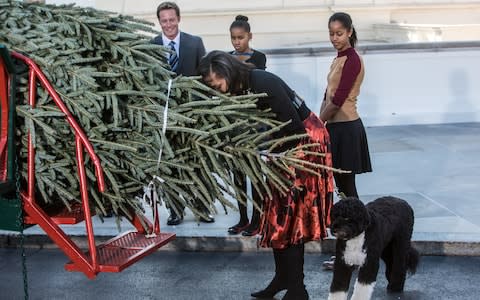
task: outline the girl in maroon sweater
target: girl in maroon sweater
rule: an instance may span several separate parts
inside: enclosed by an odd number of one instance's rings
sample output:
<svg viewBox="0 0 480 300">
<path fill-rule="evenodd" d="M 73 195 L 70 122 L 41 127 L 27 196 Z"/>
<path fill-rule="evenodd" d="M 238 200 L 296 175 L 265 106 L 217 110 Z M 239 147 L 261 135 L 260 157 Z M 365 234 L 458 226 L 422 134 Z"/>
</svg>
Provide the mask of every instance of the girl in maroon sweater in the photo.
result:
<svg viewBox="0 0 480 300">
<path fill-rule="evenodd" d="M 363 61 L 354 48 L 357 41 L 356 32 L 352 24 L 351 18 L 348 14 L 340 12 L 331 16 L 328 24 L 331 43 L 339 53 L 332 63 L 327 79 L 328 83 L 320 113 L 320 118 L 327 123 L 327 128 L 330 135 L 333 166 L 339 169 L 350 171 L 352 173 L 334 173 L 335 183 L 339 193 L 343 193 L 347 197 L 358 197 L 354 175 L 372 171 L 366 133 L 362 122 L 357 111 L 357 99 L 364 76 L 364 68 Z M 323 263 L 324 269 L 331 270 L 334 266 L 334 256 L 328 261 Z"/>
<path fill-rule="evenodd" d="M 358 197 L 354 175 L 372 171 L 366 133 L 357 111 L 357 99 L 364 76 L 364 68 L 363 61 L 354 48 L 357 39 L 355 30 L 352 25 L 352 20 L 348 14 L 339 12 L 331 16 L 329 22 L 330 39 L 333 45 L 338 52 L 337 56 L 332 63 L 327 79 L 328 83 L 320 113 L 321 120 L 326 121 L 331 140 L 332 148 L 333 167 L 344 170 L 351 171 L 351 173 L 334 173 L 335 182 L 339 192 L 348 197 Z"/>
</svg>

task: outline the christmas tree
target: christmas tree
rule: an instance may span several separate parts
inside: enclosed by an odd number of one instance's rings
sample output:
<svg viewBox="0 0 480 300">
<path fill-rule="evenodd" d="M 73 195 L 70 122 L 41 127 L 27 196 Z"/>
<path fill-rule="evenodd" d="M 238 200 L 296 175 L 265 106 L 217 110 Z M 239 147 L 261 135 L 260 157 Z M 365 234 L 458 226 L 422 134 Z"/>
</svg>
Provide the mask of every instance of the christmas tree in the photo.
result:
<svg viewBox="0 0 480 300">
<path fill-rule="evenodd" d="M 187 206 L 199 217 L 202 213 L 197 207 L 205 207 L 215 214 L 213 203 L 218 200 L 225 207 L 233 207 L 226 194 L 245 202 L 249 197 L 233 183 L 232 173 L 247 175 L 261 195 L 268 196 L 273 188 L 286 192 L 291 184 L 285 173 L 291 173 L 294 167 L 317 173 L 327 166 L 304 162 L 297 155 L 308 150 L 309 145 L 294 149 L 280 155 L 271 153 L 274 146 L 286 140 L 269 140 L 270 135 L 283 126 L 274 120 L 270 112 L 257 110 L 255 102 L 261 95 L 228 96 L 217 92 L 204 85 L 194 77 L 177 77 L 170 70 L 167 61 L 168 50 L 162 46 L 152 44 L 147 33 L 158 34 L 148 22 L 121 15 L 70 5 L 57 6 L 5 1 L 0 1 L 0 43 L 31 58 L 38 64 L 87 135 L 101 161 L 106 177 L 107 190 L 100 194 L 96 188 L 92 162 L 86 161 L 90 198 L 96 210 L 105 213 L 109 207 L 120 216 L 143 209 L 139 199 L 146 184 L 155 182 L 157 191 L 168 205 L 179 212 L 177 206 Z M 22 176 L 26 177 L 26 157 L 27 133 L 30 129 L 36 152 L 36 196 L 44 202 L 62 203 L 68 207 L 79 199 L 79 184 L 76 174 L 75 141 L 63 114 L 43 89 L 38 89 L 37 104 L 34 109 L 26 103 L 26 76 L 20 76 L 17 112 L 20 119 L 18 133 L 21 142 L 19 159 Z M 298 139 L 303 136 L 294 136 L 286 139 Z M 319 156 L 323 153 L 310 153 Z"/>
</svg>

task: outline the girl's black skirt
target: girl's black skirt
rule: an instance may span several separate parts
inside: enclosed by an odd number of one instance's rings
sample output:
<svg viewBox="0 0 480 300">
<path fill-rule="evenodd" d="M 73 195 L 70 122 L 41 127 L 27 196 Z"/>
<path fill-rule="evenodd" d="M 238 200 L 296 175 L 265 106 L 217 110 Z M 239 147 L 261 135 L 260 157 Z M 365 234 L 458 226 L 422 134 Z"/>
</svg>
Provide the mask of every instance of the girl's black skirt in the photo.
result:
<svg viewBox="0 0 480 300">
<path fill-rule="evenodd" d="M 332 156 L 333 162 L 333 167 L 344 170 L 348 170 L 355 174 L 358 174 L 372 171 L 371 163 L 368 146 L 367 138 L 364 126 L 360 118 L 353 121 L 343 122 L 327 123 L 327 128 L 330 135 Z"/>
</svg>

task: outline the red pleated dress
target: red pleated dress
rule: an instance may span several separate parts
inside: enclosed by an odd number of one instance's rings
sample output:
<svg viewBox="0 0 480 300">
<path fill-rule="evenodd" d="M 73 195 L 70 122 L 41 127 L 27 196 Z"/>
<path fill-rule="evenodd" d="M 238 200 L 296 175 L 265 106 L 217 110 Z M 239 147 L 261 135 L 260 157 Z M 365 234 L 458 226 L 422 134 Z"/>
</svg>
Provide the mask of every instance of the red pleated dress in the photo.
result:
<svg viewBox="0 0 480 300">
<path fill-rule="evenodd" d="M 282 249 L 294 245 L 311 241 L 317 241 L 327 236 L 327 228 L 330 224 L 330 213 L 333 203 L 334 184 L 332 171 L 321 168 L 315 170 L 322 175 L 320 176 L 296 169 L 294 178 L 287 172 L 283 175 L 288 177 L 295 183 L 286 196 L 273 188 L 272 198 L 265 197 L 260 232 L 259 246 L 264 247 L 271 247 L 277 249 Z M 315 149 L 308 150 L 324 153 L 325 157 L 314 156 L 303 153 L 297 157 L 311 162 L 331 167 L 332 163 L 329 136 L 325 127 L 315 113 L 311 113 L 303 122 L 309 138 L 303 139 L 298 145 L 318 143 Z"/>
</svg>

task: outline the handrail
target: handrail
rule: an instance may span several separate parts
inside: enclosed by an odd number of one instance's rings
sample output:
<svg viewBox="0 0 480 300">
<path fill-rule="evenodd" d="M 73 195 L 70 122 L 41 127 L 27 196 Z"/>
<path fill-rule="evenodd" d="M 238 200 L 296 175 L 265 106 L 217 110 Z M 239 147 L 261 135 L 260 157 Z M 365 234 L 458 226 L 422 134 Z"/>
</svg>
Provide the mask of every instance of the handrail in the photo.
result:
<svg viewBox="0 0 480 300">
<path fill-rule="evenodd" d="M 0 119 L 2 124 L 0 124 L 0 155 L 4 155 L 3 159 L 7 159 L 5 163 L 2 167 L 5 167 L 5 170 L 1 170 L 0 179 L 12 183 L 15 178 L 14 165 L 15 147 L 14 140 L 15 120 L 16 116 L 15 111 L 14 91 L 16 87 L 16 78 L 12 61 L 11 61 L 9 52 L 4 45 L 0 44 L 0 57 L 2 65 L 0 69 L 0 79 L 3 91 L 0 91 L 0 93 L 3 93 L 1 103 L 2 108 L 0 114 Z"/>
<path fill-rule="evenodd" d="M 37 78 L 42 85 L 52 98 L 55 103 L 66 116 L 68 122 L 74 131 L 75 135 L 79 136 L 82 143 L 93 162 L 95 169 L 96 176 L 98 180 L 98 187 L 100 192 L 105 192 L 105 181 L 100 159 L 96 154 L 88 138 L 67 107 L 44 74 L 35 62 L 29 58 L 17 52 L 12 51 L 11 55 L 27 64 L 30 68 L 30 85 L 35 83 L 34 79 Z M 33 97 L 34 89 L 28 90 Z M 30 98 L 30 106 L 34 100 L 34 99 Z"/>
<path fill-rule="evenodd" d="M 9 112 L 8 89 L 8 74 L 3 62 L 4 58 L 0 56 L 0 182 L 8 180 L 9 171 L 7 165 L 7 161 L 11 154 L 8 152 L 9 138 L 10 138 L 8 132 L 9 127 L 8 124 L 9 120 L 8 116 Z"/>
<path fill-rule="evenodd" d="M 27 223 L 39 225 L 62 250 L 71 259 L 71 263 L 67 264 L 65 268 L 71 271 L 81 271 L 89 278 L 93 278 L 100 272 L 118 272 L 148 254 L 154 251 L 175 237 L 175 234 L 160 233 L 160 227 L 156 200 L 153 207 L 157 213 L 154 217 L 155 221 L 153 225 L 143 214 L 133 212 L 133 218 L 129 220 L 138 231 L 122 235 L 97 248 L 94 235 L 92 215 L 90 205 L 84 153 L 87 152 L 94 164 L 99 191 L 104 193 L 105 187 L 104 173 L 101 163 L 85 133 L 45 75 L 32 59 L 13 51 L 11 56 L 23 62 L 29 67 L 28 80 L 28 102 L 31 108 L 35 108 L 37 95 L 37 88 L 44 88 L 65 116 L 74 133 L 75 145 L 75 150 L 81 202 L 87 234 L 89 251 L 86 253 L 70 238 L 66 234 L 56 221 L 51 218 L 38 204 L 35 200 L 35 150 L 32 138 L 32 132 L 28 131 L 28 154 L 27 158 L 28 170 L 27 187 L 21 191 L 21 195 L 24 213 L 28 216 Z M 133 244 L 132 248 L 126 245 Z M 37 87 L 39 82 L 42 87 Z M 135 249 L 135 254 L 130 250 Z M 11 109 L 15 112 L 15 106 Z M 112 251 L 116 253 L 111 255 Z"/>
<path fill-rule="evenodd" d="M 400 52 L 428 52 L 451 51 L 461 51 L 469 49 L 477 52 L 480 47 L 480 41 L 476 40 L 471 41 L 458 41 L 436 42 L 407 42 L 403 43 L 363 42 L 356 48 L 359 53 L 368 54 L 391 52 L 395 53 Z M 331 57 L 337 53 L 335 49 L 330 44 L 330 42 L 319 42 L 318 44 L 309 46 L 303 46 L 278 48 L 260 49 L 261 51 L 270 56 L 281 56 L 286 55 L 294 57 Z"/>
<path fill-rule="evenodd" d="M 77 168 L 78 172 L 81 198 L 83 208 L 88 239 L 91 267 L 94 272 L 99 272 L 99 267 L 97 253 L 94 237 L 88 193 L 88 189 L 83 149 L 84 147 L 94 163 L 95 171 L 98 182 L 98 188 L 100 192 L 104 192 L 105 188 L 105 181 L 103 171 L 100 160 L 96 154 L 88 138 L 67 107 L 44 74 L 34 61 L 27 57 L 17 52 L 11 52 L 12 56 L 24 62 L 29 68 L 29 104 L 33 109 L 36 104 L 36 89 L 37 79 L 52 98 L 55 103 L 65 115 L 68 122 L 72 128 L 75 136 Z M 28 179 L 27 198 L 34 208 L 35 200 L 35 151 L 30 132 L 28 138 Z M 71 248 L 68 252 L 72 251 L 81 257 L 76 248 Z"/>
</svg>

